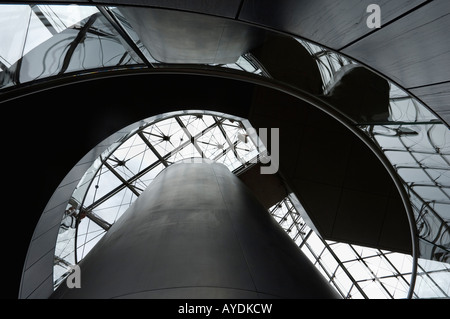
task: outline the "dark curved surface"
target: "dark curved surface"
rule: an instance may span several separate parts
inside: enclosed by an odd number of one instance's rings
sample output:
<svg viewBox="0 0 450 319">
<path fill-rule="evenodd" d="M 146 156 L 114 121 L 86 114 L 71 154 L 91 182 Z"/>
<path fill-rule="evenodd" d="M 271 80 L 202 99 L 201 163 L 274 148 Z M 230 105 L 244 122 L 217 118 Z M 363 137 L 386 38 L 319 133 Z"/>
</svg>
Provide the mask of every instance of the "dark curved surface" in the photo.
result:
<svg viewBox="0 0 450 319">
<path fill-rule="evenodd" d="M 255 128 L 279 127 L 280 172 L 290 190 L 295 193 L 305 209 L 312 226 L 322 237 L 326 239 L 405 253 L 412 253 L 411 233 L 407 214 L 397 187 L 380 160 L 366 144 L 355 133 L 331 116 L 327 116 L 322 111 L 295 97 L 276 90 L 256 88 L 249 120 Z"/>
<path fill-rule="evenodd" d="M 390 99 L 390 86 L 388 81 L 374 73 L 363 67 L 358 66 L 348 65 L 339 71 L 329 93 L 324 98 L 332 105 L 336 107 L 342 112 L 351 118 L 357 123 L 374 122 L 387 122 L 389 119 Z"/>
<path fill-rule="evenodd" d="M 252 55 L 261 63 L 272 78 L 315 95 L 320 95 L 323 91 L 322 87 L 323 83 L 321 75 L 316 61 L 306 49 L 306 48 L 293 38 L 279 34 L 267 32 L 265 39 L 260 45 L 251 51 Z"/>
<path fill-rule="evenodd" d="M 179 299 L 216 298 L 303 298 L 326 299 L 339 298 L 337 293 L 243 183 L 221 163 L 177 163 L 163 170 L 80 263 L 81 275 L 81 288 L 70 289 L 63 283 L 51 298 L 175 298 Z"/>
<path fill-rule="evenodd" d="M 8 181 L 8 187 L 12 190 L 8 195 L 10 203 L 27 203 L 19 208 L 15 205 L 7 204 L 11 213 L 3 218 L 5 224 L 16 225 L 13 230 L 2 233 L 6 242 L 14 239 L 14 245 L 6 246 L 6 253 L 13 257 L 1 267 L 10 275 L 4 281 L 5 289 L 1 291 L 9 298 L 17 298 L 25 259 L 37 222 L 56 189 L 77 162 L 99 143 L 109 136 L 130 124 L 154 115 L 182 109 L 206 109 L 246 117 L 251 103 L 254 85 L 248 83 L 215 77 L 173 74 L 161 75 L 138 75 L 122 76 L 72 83 L 60 86 L 54 83 L 51 87 L 42 86 L 40 91 L 26 90 L 26 95 L 1 103 L 3 111 L 8 110 L 3 119 L 12 124 L 10 133 L 18 134 L 19 138 L 6 138 L 4 146 L 13 157 L 4 158 L 9 169 L 5 177 Z M 23 193 L 24 185 L 31 187 L 33 191 Z M 16 226 L 20 228 L 20 235 L 16 233 Z"/>
<path fill-rule="evenodd" d="M 16 269 L 11 262 L 12 274 L 21 269 L 33 228 L 52 193 L 67 173 L 84 154 L 106 137 L 129 124 L 153 115 L 181 109 L 205 109 L 248 118 L 255 127 L 279 127 L 283 135 L 281 139 L 281 168 L 289 179 L 292 188 L 296 189 L 293 179 L 318 182 L 315 190 L 306 184 L 302 184 L 307 191 L 313 190 L 312 194 L 305 193 L 302 197 L 309 197 L 311 203 L 317 198 L 327 198 L 327 201 L 320 200 L 315 210 L 319 213 L 316 222 L 324 221 L 321 231 L 326 230 L 338 214 L 346 213 L 349 219 L 342 219 L 340 235 L 346 228 L 357 232 L 363 231 L 364 238 L 356 238 L 359 244 L 374 242 L 371 238 L 383 241 L 383 245 L 392 245 L 392 240 L 401 247 L 401 251 L 410 249 L 410 235 L 405 210 L 400 206 L 385 207 L 393 211 L 394 215 L 379 211 L 373 205 L 361 215 L 360 202 L 351 200 L 352 196 L 359 198 L 362 190 L 368 194 L 374 190 L 388 190 L 389 194 L 380 195 L 400 199 L 387 173 L 376 157 L 360 140 L 334 119 L 295 97 L 269 87 L 270 81 L 265 86 L 249 83 L 250 79 L 240 80 L 215 76 L 178 74 L 174 71 L 169 74 L 142 74 L 136 73 L 93 79 L 46 89 L 4 102 L 3 106 L 15 111 L 9 114 L 16 118 L 22 118 L 22 128 L 34 128 L 32 139 L 26 141 L 30 157 L 20 157 L 16 163 L 19 167 L 27 167 L 32 159 L 32 165 L 37 168 L 26 172 L 29 179 L 39 183 L 39 187 L 27 195 L 27 200 L 32 203 L 27 209 L 27 222 L 21 230 L 30 237 L 24 236 L 15 241 Z M 378 170 L 371 169 L 365 188 L 352 184 L 374 163 Z M 351 157 L 350 148 L 339 148 L 339 144 L 358 148 L 359 160 L 350 165 L 345 164 Z M 8 140 L 10 152 L 22 152 L 24 145 Z M 339 189 L 344 187 L 349 189 L 345 207 L 336 206 L 344 192 Z M 10 215 L 6 218 L 17 225 L 22 222 L 22 215 Z M 12 178 L 11 186 L 19 190 L 22 186 L 22 180 Z M 383 224 L 383 229 L 365 232 L 363 227 L 371 227 Z M 26 118 L 21 115 L 25 105 L 32 106 Z M 334 162 L 329 160 L 328 154 L 333 151 L 338 147 Z M 300 157 L 302 161 L 295 163 L 302 149 L 307 156 Z M 335 230 L 337 238 L 346 240 L 353 235 L 341 237 Z M 17 203 L 22 199 L 22 195 L 16 192 Z M 322 180 L 318 181 L 314 172 L 319 172 Z M 48 252 L 48 262 L 52 264 L 52 254 Z M 351 177 L 345 183 L 344 175 Z M 43 257 L 36 263 L 46 262 Z M 321 207 L 320 203 L 327 203 L 326 207 Z M 353 227 L 355 221 L 359 225 Z M 350 192 L 356 188 L 357 192 Z"/>
<path fill-rule="evenodd" d="M 224 64 L 233 63 L 242 55 L 246 53 L 259 43 L 264 35 L 264 31 L 258 28 L 226 19 L 218 20 L 217 18 L 202 14 L 188 14 L 175 10 L 148 9 L 135 7 L 121 7 L 120 11 L 130 23 L 142 42 L 156 61 L 166 63 Z"/>
<path fill-rule="evenodd" d="M 370 0 L 356 1 L 337 1 L 333 0 L 313 1 L 284 0 L 280 1 L 264 0 L 225 0 L 201 1 L 174 0 L 168 1 L 156 0 L 55 0 L 50 2 L 89 4 L 131 5 L 193 12 L 222 17 L 283 32 L 307 39 L 347 55 L 388 77 L 396 83 L 406 89 L 428 105 L 448 126 L 450 122 L 450 110 L 447 102 L 450 91 L 450 74 L 445 66 L 450 65 L 450 54 L 448 38 L 448 30 L 450 26 L 450 3 L 445 0 L 407 0 L 395 1 L 383 0 L 377 1 L 381 10 L 381 29 L 371 29 L 367 27 L 366 20 L 369 16 L 366 8 L 374 2 Z M 30 3 L 39 3 L 39 0 L 31 0 Z"/>
</svg>

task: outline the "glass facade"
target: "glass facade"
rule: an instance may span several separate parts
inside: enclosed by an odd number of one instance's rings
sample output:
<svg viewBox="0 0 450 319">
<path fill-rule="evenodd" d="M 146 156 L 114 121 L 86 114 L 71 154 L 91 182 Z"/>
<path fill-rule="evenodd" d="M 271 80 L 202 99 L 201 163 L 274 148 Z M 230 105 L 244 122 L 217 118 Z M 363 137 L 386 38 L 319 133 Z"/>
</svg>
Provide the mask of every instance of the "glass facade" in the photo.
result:
<svg viewBox="0 0 450 319">
<path fill-rule="evenodd" d="M 1 72 L 0 77 L 0 88 L 5 88 L 11 86 L 65 74 L 80 73 L 100 68 L 116 68 L 121 66 L 142 65 L 143 61 L 139 58 L 101 13 L 95 7 L 70 5 L 71 6 L 49 5 L 0 5 L 0 37 L 2 45 L 0 49 Z"/>
<path fill-rule="evenodd" d="M 262 150 L 245 133 L 248 123 L 219 114 L 198 113 L 180 114 L 146 124 L 125 136 L 110 147 L 95 163 L 84 176 L 73 195 L 63 219 L 56 249 L 54 278 L 56 286 L 70 265 L 78 262 L 164 167 L 182 159 L 200 156 L 224 163 L 232 172 L 245 168 Z M 0 94 L 22 86 L 53 79 L 126 69 L 170 68 L 174 65 L 158 63 L 151 55 L 120 11 L 120 7 L 80 5 L 55 5 L 1 4 L 0 12 Z M 399 175 L 411 202 L 419 237 L 419 257 L 414 298 L 448 297 L 450 282 L 450 138 L 448 127 L 424 105 L 394 83 L 390 83 L 388 118 L 379 122 L 372 119 L 355 121 L 354 125 L 367 135 L 384 154 Z M 301 221 L 302 210 L 286 198 L 279 208 L 275 207 L 270 211 L 298 244 L 345 298 L 373 297 L 404 298 L 411 279 L 411 257 L 389 252 L 324 241 Z M 302 39 L 294 39 L 305 48 L 316 62 L 322 78 L 324 96 L 331 92 L 342 71 L 359 64 L 347 57 Z M 262 63 L 247 51 L 234 63 L 223 65 L 192 65 L 188 67 L 235 71 L 248 75 L 258 75 L 276 83 Z M 352 273 L 352 269 L 360 269 L 359 274 Z"/>
<path fill-rule="evenodd" d="M 413 264 L 413 258 L 409 255 L 334 241 L 324 240 L 309 227 L 303 218 L 306 212 L 294 195 L 292 194 L 269 209 L 270 213 L 280 225 L 296 243 L 302 251 L 341 295 L 344 299 L 406 299 L 410 288 Z M 449 263 L 419 259 L 419 270 L 417 275 L 413 298 L 449 298 L 450 294 L 449 278 L 450 274 L 450 267 Z"/>
<path fill-rule="evenodd" d="M 389 83 L 390 88 L 389 97 L 389 116 L 387 121 L 380 122 L 372 121 L 363 121 L 354 123 L 373 140 L 375 144 L 386 156 L 401 178 L 409 196 L 415 216 L 420 242 L 420 257 L 450 263 L 450 230 L 449 226 L 450 214 L 450 132 L 447 126 L 423 104 L 393 83 Z M 299 40 L 308 50 L 315 57 L 323 78 L 324 92 L 328 91 L 333 84 L 333 80 L 344 66 L 357 63 L 347 58 L 313 44 Z"/>
</svg>

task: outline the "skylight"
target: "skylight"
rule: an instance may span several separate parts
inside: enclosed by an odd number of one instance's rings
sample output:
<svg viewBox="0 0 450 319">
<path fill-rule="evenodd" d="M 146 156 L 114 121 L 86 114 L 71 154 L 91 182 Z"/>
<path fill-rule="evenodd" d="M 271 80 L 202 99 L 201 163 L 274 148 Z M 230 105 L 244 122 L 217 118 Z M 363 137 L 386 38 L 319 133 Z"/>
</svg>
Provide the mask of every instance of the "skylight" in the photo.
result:
<svg viewBox="0 0 450 319">
<path fill-rule="evenodd" d="M 105 233 L 164 168 L 182 160 L 199 158 L 212 160 L 226 165 L 230 171 L 236 173 L 253 165 L 257 156 L 265 153 L 264 146 L 253 139 L 250 133 L 251 126 L 246 120 L 226 115 L 200 111 L 193 111 L 165 117 L 156 121 L 152 119 L 145 121 L 135 130 L 123 136 L 120 140 L 101 155 L 82 179 L 67 206 L 65 216 L 62 221 L 55 251 L 54 281 L 56 287 L 68 272 L 71 266 L 82 260 Z"/>
</svg>

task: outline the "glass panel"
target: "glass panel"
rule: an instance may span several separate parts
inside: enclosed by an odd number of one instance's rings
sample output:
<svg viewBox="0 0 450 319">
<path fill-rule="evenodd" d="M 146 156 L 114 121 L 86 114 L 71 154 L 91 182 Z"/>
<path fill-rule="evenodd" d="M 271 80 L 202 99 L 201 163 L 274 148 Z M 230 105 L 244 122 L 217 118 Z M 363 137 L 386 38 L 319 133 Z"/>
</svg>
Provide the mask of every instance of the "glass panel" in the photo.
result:
<svg viewBox="0 0 450 319">
<path fill-rule="evenodd" d="M 84 200 L 84 198 L 88 189 L 89 188 L 92 181 L 101 165 L 101 161 L 100 159 L 96 159 L 93 164 L 83 176 L 79 183 L 78 183 L 77 187 L 72 195 L 72 198 L 79 204 L 81 204 Z"/>
<path fill-rule="evenodd" d="M 323 250 L 325 246 L 322 240 L 317 234 L 313 233 L 312 233 L 308 239 L 308 244 L 314 246 L 314 251 L 318 252 Z"/>
<path fill-rule="evenodd" d="M 333 251 L 341 261 L 353 260 L 355 257 L 354 252 L 349 245 L 341 243 L 339 243 L 334 245 L 333 246 Z"/>
<path fill-rule="evenodd" d="M 215 123 L 214 118 L 210 116 L 198 115 L 190 115 L 186 116 L 180 117 L 181 120 L 184 125 L 188 130 L 192 136 L 196 136 L 200 134 L 201 134 L 201 132 L 207 129 L 207 128 Z"/>
<path fill-rule="evenodd" d="M 59 232 L 55 248 L 55 265 L 54 269 L 53 278 L 55 285 L 59 284 L 69 273 L 71 271 L 70 266 L 75 265 L 76 261 L 74 252 L 75 248 L 75 239 L 76 227 L 69 227 L 73 224 L 68 220 L 66 215 L 63 219 Z"/>
<path fill-rule="evenodd" d="M 0 88 L 75 71 L 84 71 L 98 68 L 111 67 L 133 64 L 142 64 L 125 42 L 109 24 L 104 16 L 100 14 L 95 7 L 70 5 L 69 6 L 49 5 L 42 6 L 10 5 L 8 6 L 0 6 L 0 37 L 2 45 L 0 53 L 4 67 L 0 77 Z"/>
<path fill-rule="evenodd" d="M 312 253 L 310 249 L 309 249 L 306 245 L 301 248 L 302 251 L 309 260 L 314 264 L 316 264 L 317 261 L 315 257 Z"/>
<path fill-rule="evenodd" d="M 197 140 L 198 145 L 201 147 L 206 158 L 216 158 L 221 155 L 230 147 L 227 142 L 219 127 L 216 127 L 211 130 L 201 135 Z"/>
<path fill-rule="evenodd" d="M 441 263 L 434 261 L 429 260 L 419 259 L 419 266 L 415 292 L 418 298 L 449 298 L 450 294 L 450 287 L 447 283 L 450 282 L 450 265 L 446 263 Z"/>
<path fill-rule="evenodd" d="M 153 168 L 146 173 L 138 180 L 142 181 L 140 182 L 148 186 L 154 179 L 165 167 L 163 164 L 159 164 Z"/>
<path fill-rule="evenodd" d="M 404 149 L 400 149 L 394 150 L 392 148 L 388 147 L 383 147 L 385 150 L 385 154 L 389 161 L 397 166 L 408 166 L 408 164 L 413 163 L 415 160 L 412 156 L 408 151 Z"/>
<path fill-rule="evenodd" d="M 146 137 L 160 155 L 164 156 L 168 154 L 178 147 L 184 142 L 188 140 L 188 136 L 184 132 L 177 122 L 175 118 L 172 118 L 167 120 L 159 122 L 146 128 L 143 132 Z"/>
<path fill-rule="evenodd" d="M 385 278 L 382 280 L 384 288 L 388 290 L 389 294 L 393 296 L 394 299 L 403 299 L 407 298 L 409 287 L 408 283 L 407 285 L 403 280 L 399 280 L 396 276 L 394 277 Z"/>
<path fill-rule="evenodd" d="M 367 295 L 369 299 L 383 299 L 388 298 L 390 297 L 388 293 L 382 287 L 379 283 L 380 282 L 370 280 L 362 283 L 361 284 L 365 294 Z"/>
<path fill-rule="evenodd" d="M 384 150 L 386 155 L 404 182 L 410 197 L 413 209 L 416 216 L 419 234 L 421 240 L 420 256 L 425 258 L 436 258 L 441 261 L 450 260 L 450 247 L 448 247 L 449 228 L 448 221 L 448 207 L 450 203 L 450 163 L 447 158 L 450 153 L 450 131 L 444 124 L 424 124 L 420 125 L 407 125 L 362 127 L 371 138 Z M 392 151 L 394 149 L 399 151 Z"/>
<path fill-rule="evenodd" d="M 105 195 L 114 189 L 122 184 L 116 175 L 110 171 L 104 166 L 102 166 L 99 171 L 94 180 L 92 186 L 86 194 L 86 198 L 84 204 L 86 206 L 90 205 L 91 203 Z"/>
<path fill-rule="evenodd" d="M 196 158 L 200 158 L 202 156 L 192 143 L 189 143 L 176 152 L 166 160 L 170 164 L 172 164 L 180 161 L 186 159 Z"/>
<path fill-rule="evenodd" d="M 434 211 L 439 212 L 439 216 L 445 221 L 448 223 L 450 220 L 450 203 L 431 203 L 430 205 L 433 207 Z"/>
<path fill-rule="evenodd" d="M 135 194 L 129 190 L 130 189 L 125 188 L 109 200 L 101 204 L 95 208 L 94 213 L 110 224 L 114 224 L 117 220 L 136 198 L 137 198 Z"/>
<path fill-rule="evenodd" d="M 375 277 L 371 274 L 370 268 L 369 270 L 361 261 L 345 261 L 344 264 L 347 270 L 352 274 L 353 278 L 357 281 L 364 281 L 368 279 L 371 280 Z"/>
<path fill-rule="evenodd" d="M 65 29 L 73 27 L 77 25 L 80 26 L 80 22 L 85 19 L 98 12 L 98 9 L 94 6 L 80 6 L 71 4 L 73 5 L 40 5 L 32 6 L 35 12 L 40 13 L 44 16 L 46 20 L 44 23 L 48 28 L 48 23 L 50 23 L 57 33 L 64 31 Z"/>
<path fill-rule="evenodd" d="M 398 299 L 408 297 L 412 270 L 412 256 L 360 246 L 322 240 L 319 236 L 311 232 L 307 236 L 297 237 L 297 243 L 304 253 L 319 270 L 326 279 L 330 281 L 344 298 L 394 298 Z M 272 207 L 269 211 L 276 221 L 280 223 L 286 230 L 293 229 L 295 223 L 304 224 L 303 219 L 292 218 L 300 212 L 305 212 L 298 202 L 295 207 L 288 198 Z M 443 272 L 448 276 L 448 263 L 438 263 L 434 267 L 430 267 L 425 271 L 425 264 L 422 268 L 422 273 L 428 275 L 428 279 L 421 279 L 421 285 L 433 290 L 440 286 L 445 286 L 447 281 L 446 276 L 436 276 L 439 280 L 434 280 L 434 273 Z M 414 297 L 421 297 L 415 292 Z M 295 209 L 295 215 L 291 211 Z M 420 292 L 425 290 L 421 287 Z"/>
<path fill-rule="evenodd" d="M 436 121 L 436 117 L 422 105 L 420 103 L 408 96 L 404 98 L 391 98 L 390 107 L 390 117 L 391 121 L 398 122 L 431 122 Z"/>
<path fill-rule="evenodd" d="M 364 260 L 366 264 L 377 277 L 384 277 L 389 276 L 393 274 L 395 270 L 394 269 L 381 255 L 373 257 L 367 258 L 364 259 Z"/>
<path fill-rule="evenodd" d="M 250 73 L 254 73 L 257 69 L 254 65 L 250 64 L 250 63 L 245 57 L 241 56 L 236 62 L 235 64 L 245 71 Z"/>
<path fill-rule="evenodd" d="M 363 299 L 365 298 L 359 290 L 355 287 L 353 287 L 349 292 L 347 296 L 348 296 L 348 299 Z"/>
<path fill-rule="evenodd" d="M 339 265 L 337 261 L 328 249 L 322 253 L 321 258 L 322 261 L 324 266 L 330 274 L 333 274 L 336 270 Z"/>
</svg>

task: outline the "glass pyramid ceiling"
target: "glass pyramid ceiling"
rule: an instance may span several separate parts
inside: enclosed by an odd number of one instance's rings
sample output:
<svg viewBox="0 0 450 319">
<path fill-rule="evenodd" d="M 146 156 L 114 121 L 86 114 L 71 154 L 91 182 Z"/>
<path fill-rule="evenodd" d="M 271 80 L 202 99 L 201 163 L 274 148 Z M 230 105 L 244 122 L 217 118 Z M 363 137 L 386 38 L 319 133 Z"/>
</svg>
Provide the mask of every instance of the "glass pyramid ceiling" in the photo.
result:
<svg viewBox="0 0 450 319">
<path fill-rule="evenodd" d="M 120 7 L 101 6 L 9 4 L 0 6 L 0 99 L 2 94 L 21 87 L 64 77 L 79 76 L 96 72 L 112 72 L 123 69 L 171 67 L 155 61 L 140 41 L 132 27 L 120 13 Z M 420 256 L 448 263 L 450 256 L 450 135 L 448 127 L 424 105 L 391 82 L 389 118 L 386 122 L 363 121 L 353 123 L 367 134 L 386 156 L 401 178 L 408 193 L 413 208 L 420 241 Z M 142 132 L 135 139 L 149 141 L 162 157 L 155 171 L 184 157 L 199 153 L 199 148 L 209 157 L 218 158 L 228 164 L 232 169 L 240 167 L 247 153 L 237 148 L 221 156 L 220 150 L 227 148 L 220 126 L 227 134 L 226 125 L 213 126 L 214 128 L 191 145 L 180 147 L 182 143 L 174 137 L 169 140 L 158 131 Z M 97 176 L 116 178 L 109 190 L 98 187 L 95 196 L 106 198 L 119 188 L 136 196 L 151 176 L 144 173 L 134 180 L 126 179 L 137 171 L 131 164 L 139 161 L 141 155 L 137 152 L 133 158 L 124 163 L 121 153 L 98 163 L 102 173 L 98 176 L 96 170 L 89 171 L 86 176 Z M 348 65 L 359 64 L 346 57 L 301 39 L 296 40 L 307 49 L 316 61 L 322 76 L 324 93 L 328 92 L 332 86 L 340 69 Z M 208 67 L 220 70 L 229 69 L 249 75 L 259 75 L 276 82 L 257 59 L 246 52 L 234 63 L 226 65 L 204 65 L 192 66 L 202 68 Z M 172 129 L 178 125 L 178 129 L 173 136 L 194 128 L 191 123 L 180 117 L 185 129 L 174 118 L 167 125 Z M 91 215 L 89 220 L 97 220 L 96 225 L 103 229 L 113 221 Z M 130 146 L 129 155 L 138 149 Z M 433 279 L 437 286 L 443 279 Z M 97 240 L 90 235 L 90 242 Z M 450 280 L 444 281 L 448 287 Z"/>
<path fill-rule="evenodd" d="M 246 120 L 222 114 L 200 111 L 189 111 L 169 114 L 157 120 L 151 119 L 142 122 L 139 128 L 125 135 L 101 155 L 87 172 L 79 184 L 67 206 L 65 215 L 62 221 L 56 247 L 54 277 L 56 285 L 63 279 L 69 268 L 80 261 L 133 202 L 165 167 L 184 160 L 208 159 L 223 164 L 236 174 L 255 164 L 258 158 L 266 154 L 265 147 L 253 133 L 251 126 Z"/>
</svg>

